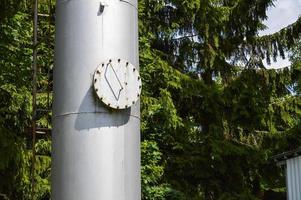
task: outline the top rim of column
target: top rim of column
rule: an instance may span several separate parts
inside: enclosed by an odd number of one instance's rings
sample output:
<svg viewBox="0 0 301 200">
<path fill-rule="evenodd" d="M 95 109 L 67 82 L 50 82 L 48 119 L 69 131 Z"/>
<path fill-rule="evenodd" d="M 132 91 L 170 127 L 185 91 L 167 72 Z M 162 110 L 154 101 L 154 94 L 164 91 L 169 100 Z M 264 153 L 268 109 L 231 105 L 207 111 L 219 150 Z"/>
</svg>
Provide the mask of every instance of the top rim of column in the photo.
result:
<svg viewBox="0 0 301 200">
<path fill-rule="evenodd" d="M 136 0 L 89 0 L 90 2 L 92 1 L 102 3 L 105 5 L 109 5 L 109 3 L 113 1 L 117 2 L 126 3 L 136 8 L 137 10 L 138 6 L 138 1 Z M 87 0 L 57 0 L 56 3 L 59 4 L 65 4 L 69 2 L 78 2 L 82 1 L 87 3 Z"/>
</svg>

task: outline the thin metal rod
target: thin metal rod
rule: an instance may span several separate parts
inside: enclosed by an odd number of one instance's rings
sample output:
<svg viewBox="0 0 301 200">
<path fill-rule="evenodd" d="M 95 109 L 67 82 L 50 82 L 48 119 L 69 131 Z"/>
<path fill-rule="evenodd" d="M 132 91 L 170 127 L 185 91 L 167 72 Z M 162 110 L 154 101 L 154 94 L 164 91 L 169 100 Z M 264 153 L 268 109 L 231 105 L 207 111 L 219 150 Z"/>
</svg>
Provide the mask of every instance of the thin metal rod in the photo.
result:
<svg viewBox="0 0 301 200">
<path fill-rule="evenodd" d="M 51 10 L 52 0 L 48 0 L 48 7 L 49 11 L 48 16 L 48 38 L 47 43 L 48 51 L 51 52 L 51 23 L 52 15 Z M 48 81 L 47 86 L 47 109 L 50 110 L 51 108 L 50 98 L 51 88 L 50 83 L 51 85 L 51 74 L 50 76 L 51 70 L 51 65 L 49 65 L 47 71 L 47 77 Z M 47 128 L 51 127 L 51 125 L 49 121 L 47 120 Z M 50 112 L 46 113 L 49 114 L 49 113 Z M 49 56 L 48 58 L 50 59 Z M 47 118 L 48 119 L 48 115 Z M 48 131 L 47 133 L 49 133 Z"/>
<path fill-rule="evenodd" d="M 47 87 L 47 108 L 49 111 L 50 107 L 50 66 L 48 66 L 47 73 L 48 82 Z M 48 18 L 48 34 L 52 33 L 51 32 L 51 0 L 48 0 L 49 13 Z M 50 45 L 51 40 L 50 39 L 51 35 L 48 36 L 47 45 L 48 49 L 50 52 L 51 44 Z"/>
<path fill-rule="evenodd" d="M 32 0 L 34 1 L 33 20 L 33 52 L 32 73 L 32 110 L 32 154 L 31 183 L 32 188 L 31 194 L 32 200 L 35 200 L 35 172 L 36 152 L 35 146 L 36 142 L 36 112 L 37 108 L 36 104 L 37 86 L 37 46 L 38 40 L 37 42 L 38 28 L 38 0 Z"/>
</svg>

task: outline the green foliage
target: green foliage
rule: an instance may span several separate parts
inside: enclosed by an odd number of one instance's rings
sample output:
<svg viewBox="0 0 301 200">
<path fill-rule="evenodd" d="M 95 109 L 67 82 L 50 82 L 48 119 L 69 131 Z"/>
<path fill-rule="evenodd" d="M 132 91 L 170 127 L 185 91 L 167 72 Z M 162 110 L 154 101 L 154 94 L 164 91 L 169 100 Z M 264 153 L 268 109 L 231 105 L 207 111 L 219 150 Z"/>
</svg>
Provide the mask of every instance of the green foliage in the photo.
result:
<svg viewBox="0 0 301 200">
<path fill-rule="evenodd" d="M 161 183 L 164 171 L 164 166 L 160 165 L 162 153 L 160 152 L 158 147 L 155 142 L 145 141 L 141 143 L 141 155 L 142 159 L 141 162 L 142 166 L 141 170 L 142 176 L 142 195 L 143 193 L 142 199 L 149 200 L 156 200 L 165 199 L 166 194 L 168 190 L 167 184 L 163 184 Z"/>
<path fill-rule="evenodd" d="M 32 61 L 32 26 L 31 5 L 26 1 L 8 1 L 6 0 L 0 3 L 1 12 L 3 7 L 8 9 L 1 13 L 0 26 L 0 199 L 12 199 L 25 200 L 32 199 L 31 194 L 32 182 L 31 178 L 32 158 L 31 128 L 32 108 L 31 102 L 32 98 L 31 90 L 32 84 L 32 73 L 31 69 Z M 50 142 L 47 138 L 46 140 L 39 140 L 36 145 L 37 152 L 34 176 L 35 183 L 35 195 L 37 199 L 49 199 L 50 197 Z M 38 66 L 51 66 L 53 49 L 52 51 L 43 40 L 39 45 L 38 49 L 39 53 Z M 50 116 L 43 114 L 37 117 L 39 126 L 49 126 Z M 45 74 L 41 69 L 39 77 L 38 89 L 45 89 Z M 46 108 L 47 103 L 45 94 L 40 94 L 38 98 L 40 108 Z M 48 29 L 47 22 L 43 22 L 39 24 L 40 26 L 39 33 L 42 37 Z"/>
<path fill-rule="evenodd" d="M 22 171 L 26 160 L 26 148 L 26 144 L 24 138 L 24 132 L 25 134 L 29 124 L 30 106 L 30 94 L 25 87 L 17 89 L 14 85 L 10 84 L 0 86 L 0 100 L 1 104 L 0 115 L 0 162 L 0 193 L 4 196 L 9 199 L 13 198 L 17 199 L 19 195 L 22 196 L 21 186 L 23 183 L 23 175 Z"/>
<path fill-rule="evenodd" d="M 253 48 L 253 52 L 254 54 L 262 57 L 267 59 L 268 63 L 270 63 L 271 56 L 274 60 L 277 60 L 277 57 L 280 56 L 285 59 L 285 53 L 284 55 L 285 50 L 290 50 L 293 48 L 299 48 L 299 45 L 296 45 L 296 43 L 299 43 L 298 40 L 300 36 L 301 26 L 301 17 L 299 17 L 297 21 L 290 25 L 273 34 L 264 36 L 258 38 L 257 37 L 255 42 L 253 45 L 257 48 Z"/>
<path fill-rule="evenodd" d="M 284 52 L 276 53 L 269 43 L 257 43 L 262 39 L 257 37 L 258 31 L 264 28 L 262 20 L 266 19 L 266 9 L 273 4 L 273 0 L 247 1 L 221 1 L 217 0 L 195 1 L 161 1 L 155 4 L 147 0 L 141 0 L 139 9 L 140 25 L 140 64 L 144 85 L 142 100 L 142 139 L 156 141 L 162 154 L 162 160 L 164 164 L 164 178 L 161 183 L 167 183 L 178 195 L 188 199 L 262 199 L 268 196 L 270 190 L 284 187 L 284 179 L 275 164 L 271 163 L 269 158 L 276 153 L 299 146 L 298 140 L 291 146 L 291 138 L 295 138 L 300 116 L 299 98 L 295 96 L 288 90 L 294 82 L 297 70 L 268 70 L 263 67 L 261 59 L 270 55 L 274 57 L 282 56 Z"/>
</svg>

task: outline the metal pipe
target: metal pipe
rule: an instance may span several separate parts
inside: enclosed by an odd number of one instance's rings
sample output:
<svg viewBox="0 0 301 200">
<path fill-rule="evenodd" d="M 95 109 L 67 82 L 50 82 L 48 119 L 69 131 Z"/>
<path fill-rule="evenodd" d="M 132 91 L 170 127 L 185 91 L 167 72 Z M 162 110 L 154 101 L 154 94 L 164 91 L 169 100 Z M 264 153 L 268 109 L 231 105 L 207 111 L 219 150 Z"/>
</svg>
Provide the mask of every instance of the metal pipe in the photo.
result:
<svg viewBox="0 0 301 200">
<path fill-rule="evenodd" d="M 96 96 L 92 86 L 93 76 L 95 70 L 100 63 L 109 59 L 115 59 L 119 58 L 126 59 L 138 68 L 138 39 L 137 0 L 109 0 L 105 1 L 93 0 L 57 0 L 56 21 L 56 35 L 54 77 L 53 131 L 52 162 L 52 200 L 141 200 L 140 181 L 140 105 L 138 100 L 131 108 L 120 110 L 111 110 L 104 106 Z M 100 5 L 104 5 L 102 13 L 100 11 Z"/>
</svg>

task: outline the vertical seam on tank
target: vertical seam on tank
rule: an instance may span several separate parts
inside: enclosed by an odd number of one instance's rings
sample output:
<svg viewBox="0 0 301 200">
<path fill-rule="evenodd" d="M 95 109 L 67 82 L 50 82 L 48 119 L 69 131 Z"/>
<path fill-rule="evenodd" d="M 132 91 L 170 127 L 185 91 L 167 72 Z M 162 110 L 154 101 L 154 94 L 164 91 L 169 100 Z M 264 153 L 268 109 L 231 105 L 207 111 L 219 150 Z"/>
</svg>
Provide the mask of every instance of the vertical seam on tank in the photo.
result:
<svg viewBox="0 0 301 200">
<path fill-rule="evenodd" d="M 101 27 L 102 25 L 101 29 L 102 33 L 102 39 L 101 37 L 102 42 L 101 40 L 102 44 L 102 49 L 103 51 L 104 43 L 104 15 L 100 16 L 102 17 L 102 23 Z"/>
<path fill-rule="evenodd" d="M 126 161 L 125 155 L 126 157 L 125 153 L 126 149 L 124 148 L 126 148 L 125 139 L 125 134 L 128 134 L 125 131 L 125 127 L 123 127 L 123 135 L 122 133 L 123 137 L 122 135 L 123 139 L 122 138 L 123 142 L 123 149 L 122 154 L 123 154 L 122 158 L 123 156 L 122 165 L 124 174 L 123 175 L 123 191 L 124 197 L 122 198 L 126 199 L 126 184 L 127 186 L 126 181 L 126 165 L 125 161 Z M 126 121 L 125 118 L 124 121 Z"/>
</svg>

